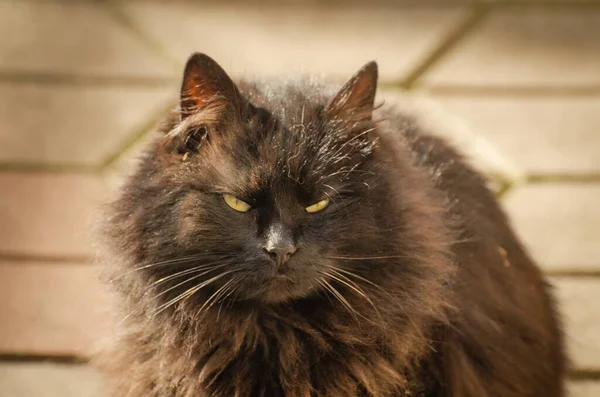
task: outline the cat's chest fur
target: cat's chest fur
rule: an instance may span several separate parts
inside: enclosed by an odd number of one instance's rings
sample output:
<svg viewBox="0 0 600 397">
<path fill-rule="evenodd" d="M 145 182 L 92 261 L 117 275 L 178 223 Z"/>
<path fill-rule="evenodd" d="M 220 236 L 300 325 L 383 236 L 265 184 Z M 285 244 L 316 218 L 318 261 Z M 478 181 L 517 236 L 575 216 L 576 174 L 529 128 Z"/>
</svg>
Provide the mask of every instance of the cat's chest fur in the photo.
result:
<svg viewBox="0 0 600 397">
<path fill-rule="evenodd" d="M 150 361 L 155 361 L 154 372 L 157 367 L 165 369 L 160 376 L 165 380 L 164 392 L 170 389 L 178 396 L 302 397 L 321 396 L 402 396 L 415 387 L 410 384 L 410 368 L 399 359 L 423 347 L 416 343 L 400 344 L 397 336 L 390 335 L 389 340 L 368 323 L 373 320 L 348 318 L 342 321 L 338 318 L 334 321 L 323 317 L 317 322 L 309 321 L 298 313 L 284 313 L 272 311 L 268 313 L 248 313 L 245 317 L 220 313 L 218 322 L 209 314 L 204 321 L 179 328 L 179 335 L 164 332 L 156 343 L 161 347 Z M 398 351 L 398 346 L 403 346 L 403 351 Z M 407 334 L 406 338 L 416 338 Z"/>
</svg>

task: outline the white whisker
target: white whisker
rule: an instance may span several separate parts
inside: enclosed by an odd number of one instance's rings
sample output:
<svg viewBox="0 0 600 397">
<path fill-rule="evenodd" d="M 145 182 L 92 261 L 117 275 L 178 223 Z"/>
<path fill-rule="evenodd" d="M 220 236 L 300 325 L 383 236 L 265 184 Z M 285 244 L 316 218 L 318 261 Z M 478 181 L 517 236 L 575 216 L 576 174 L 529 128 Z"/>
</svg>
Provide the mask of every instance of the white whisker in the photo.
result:
<svg viewBox="0 0 600 397">
<path fill-rule="evenodd" d="M 157 308 L 154 313 L 154 317 L 160 313 L 178 302 L 191 296 L 203 288 L 209 285 L 233 271 L 229 271 L 220 274 L 209 279 L 203 282 L 197 286 L 190 289 L 181 294 L 162 305 Z"/>
</svg>

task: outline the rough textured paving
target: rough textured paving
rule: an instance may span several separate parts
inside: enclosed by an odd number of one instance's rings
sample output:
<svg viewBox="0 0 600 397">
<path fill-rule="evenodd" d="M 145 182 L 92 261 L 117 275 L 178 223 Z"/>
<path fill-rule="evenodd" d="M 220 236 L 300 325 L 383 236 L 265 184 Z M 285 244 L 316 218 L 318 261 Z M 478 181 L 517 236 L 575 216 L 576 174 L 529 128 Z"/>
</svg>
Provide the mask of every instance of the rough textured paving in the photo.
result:
<svg viewBox="0 0 600 397">
<path fill-rule="evenodd" d="M 56 358 L 71 356 L 86 358 L 116 320 L 107 315 L 111 302 L 97 278 L 91 233 L 99 204 L 103 202 L 134 162 L 131 158 L 149 138 L 156 120 L 177 94 L 180 67 L 191 50 L 207 52 L 233 74 L 266 77 L 280 76 L 290 71 L 320 72 L 342 80 L 371 58 L 379 61 L 382 79 L 381 100 L 393 101 L 457 144 L 490 179 L 519 233 L 554 285 L 565 320 L 569 350 L 573 359 L 573 379 L 569 385 L 572 397 L 600 396 L 600 160 L 600 1 L 493 1 L 378 1 L 375 8 L 356 0 L 349 6 L 331 0 L 320 6 L 313 0 L 237 2 L 235 6 L 214 3 L 138 1 L 124 2 L 1 0 L 0 9 L 0 169 L 0 396 L 51 397 L 102 397 L 102 378 L 85 364 L 57 364 Z"/>
</svg>

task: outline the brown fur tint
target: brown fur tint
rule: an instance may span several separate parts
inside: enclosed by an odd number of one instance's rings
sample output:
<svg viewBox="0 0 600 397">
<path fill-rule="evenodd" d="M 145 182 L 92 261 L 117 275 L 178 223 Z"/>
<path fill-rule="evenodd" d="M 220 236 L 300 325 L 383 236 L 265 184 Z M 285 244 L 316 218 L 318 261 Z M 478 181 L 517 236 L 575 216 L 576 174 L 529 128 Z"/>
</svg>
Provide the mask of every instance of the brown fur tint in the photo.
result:
<svg viewBox="0 0 600 397">
<path fill-rule="evenodd" d="M 480 177 L 445 143 L 426 134 L 394 108 L 373 108 L 377 71 L 375 63 L 367 65 L 336 94 L 330 86 L 309 80 L 262 84 L 243 82 L 236 86 L 212 59 L 197 54 L 188 63 L 183 83 L 181 112 L 165 128 L 165 137 L 155 142 L 109 212 L 106 233 L 113 284 L 123 299 L 125 319 L 113 348 L 102 361 L 115 380 L 115 396 L 228 396 L 251 397 L 369 396 L 562 397 L 563 355 L 561 337 L 546 283 L 513 234 L 506 219 Z M 266 238 L 289 239 L 297 249 L 288 262 L 276 265 L 263 250 Z M 237 213 L 222 202 L 223 193 L 232 194 L 253 205 L 250 213 Z M 320 214 L 306 214 L 303 208 L 327 196 L 332 203 Z M 203 139 L 189 140 L 201 128 Z"/>
</svg>

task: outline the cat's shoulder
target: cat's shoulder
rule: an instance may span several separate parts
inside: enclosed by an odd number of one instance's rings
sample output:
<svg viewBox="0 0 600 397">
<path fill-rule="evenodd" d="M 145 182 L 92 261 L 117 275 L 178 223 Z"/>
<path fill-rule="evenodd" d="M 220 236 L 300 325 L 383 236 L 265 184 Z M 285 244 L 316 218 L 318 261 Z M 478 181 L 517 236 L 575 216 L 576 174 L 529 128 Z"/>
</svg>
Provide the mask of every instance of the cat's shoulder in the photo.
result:
<svg viewBox="0 0 600 397">
<path fill-rule="evenodd" d="M 388 139 L 396 139 L 402 141 L 404 147 L 411 151 L 417 165 L 428 167 L 434 167 L 444 163 L 462 163 L 464 159 L 463 155 L 451 144 L 445 139 L 435 134 L 435 131 L 431 131 L 423 127 L 418 118 L 406 112 L 393 105 L 383 104 L 374 112 L 374 120 L 378 128 L 378 133 L 384 136 Z"/>
</svg>

